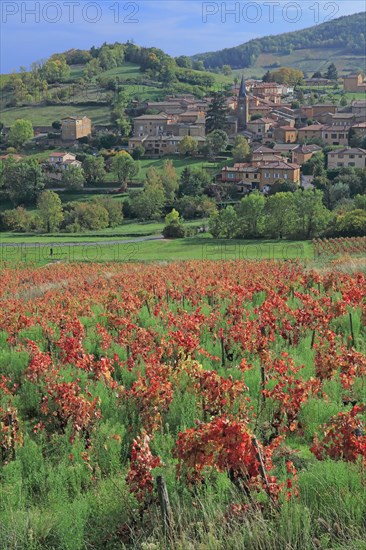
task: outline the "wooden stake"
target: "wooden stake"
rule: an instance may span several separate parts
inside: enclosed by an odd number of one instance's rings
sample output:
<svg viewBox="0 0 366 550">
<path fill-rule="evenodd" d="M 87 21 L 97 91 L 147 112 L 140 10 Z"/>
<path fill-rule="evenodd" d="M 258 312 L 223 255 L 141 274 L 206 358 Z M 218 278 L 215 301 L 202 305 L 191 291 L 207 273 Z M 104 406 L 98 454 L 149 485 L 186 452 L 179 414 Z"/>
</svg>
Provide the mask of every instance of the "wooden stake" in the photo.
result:
<svg viewBox="0 0 366 550">
<path fill-rule="evenodd" d="M 350 329 L 352 341 L 352 346 L 355 347 L 355 340 L 353 328 L 353 321 L 352 314 L 350 311 L 349 313 Z"/>
<path fill-rule="evenodd" d="M 311 347 L 310 349 L 313 349 L 315 338 L 315 330 L 312 331 Z"/>
<path fill-rule="evenodd" d="M 156 479 L 158 496 L 162 515 L 163 525 L 164 534 L 169 538 L 170 542 L 173 540 L 173 517 L 169 499 L 169 497 L 165 481 L 163 476 L 159 475 Z"/>
</svg>

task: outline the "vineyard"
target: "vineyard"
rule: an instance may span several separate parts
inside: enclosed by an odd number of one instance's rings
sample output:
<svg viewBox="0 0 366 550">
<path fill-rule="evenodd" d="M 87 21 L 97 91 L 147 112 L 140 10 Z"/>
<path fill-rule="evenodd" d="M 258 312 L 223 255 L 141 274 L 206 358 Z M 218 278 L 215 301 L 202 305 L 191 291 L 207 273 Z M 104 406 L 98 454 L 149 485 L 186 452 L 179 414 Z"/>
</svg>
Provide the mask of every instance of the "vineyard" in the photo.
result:
<svg viewBox="0 0 366 550">
<path fill-rule="evenodd" d="M 342 238 L 320 239 L 315 239 L 313 242 L 316 257 L 319 258 L 323 256 L 345 255 L 362 254 L 366 254 L 366 237 L 350 237 L 348 238 L 344 237 Z"/>
<path fill-rule="evenodd" d="M 0 299 L 0 549 L 181 549 L 308 549 L 312 548 L 366 550 L 366 274 L 321 273 L 305 269 L 297 262 L 197 261 L 153 264 L 57 264 L 40 268 L 2 269 Z M 332 239 L 315 243 L 319 251 L 352 252 L 365 246 L 365 239 Z"/>
</svg>

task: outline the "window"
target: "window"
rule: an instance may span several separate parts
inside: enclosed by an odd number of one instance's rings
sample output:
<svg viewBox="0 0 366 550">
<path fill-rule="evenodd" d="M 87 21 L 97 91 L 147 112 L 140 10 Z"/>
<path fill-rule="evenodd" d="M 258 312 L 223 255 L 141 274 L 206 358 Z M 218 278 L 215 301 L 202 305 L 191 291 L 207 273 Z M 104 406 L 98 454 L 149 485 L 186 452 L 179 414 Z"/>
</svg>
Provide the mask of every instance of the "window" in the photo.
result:
<svg viewBox="0 0 366 550">
<path fill-rule="evenodd" d="M 342 133 L 343 134 L 339 134 L 339 139 L 340 139 L 344 138 L 344 134 Z"/>
<path fill-rule="evenodd" d="M 352 167 L 350 166 L 355 166 L 355 162 L 350 162 L 349 161 L 348 166 Z"/>
<path fill-rule="evenodd" d="M 343 162 L 337 162 L 337 166 L 340 167 L 342 167 L 344 165 Z"/>
<path fill-rule="evenodd" d="M 285 178 L 283 179 L 288 179 L 288 175 L 286 172 L 283 177 Z"/>
<path fill-rule="evenodd" d="M 326 132 L 325 137 L 326 138 L 328 138 L 328 134 Z"/>
<path fill-rule="evenodd" d="M 274 173 L 274 178 L 279 179 L 280 178 L 280 174 L 278 173 Z"/>
<path fill-rule="evenodd" d="M 235 173 L 229 172 L 227 174 L 227 178 L 230 179 L 234 179 L 235 177 Z"/>
<path fill-rule="evenodd" d="M 332 135 L 331 133 L 331 137 L 332 139 L 336 139 L 337 138 L 337 134 L 335 133 L 333 133 Z"/>
<path fill-rule="evenodd" d="M 268 179 L 269 177 L 270 179 L 270 173 L 269 172 L 265 172 L 264 175 L 264 177 Z"/>
<path fill-rule="evenodd" d="M 354 154 L 350 154 L 349 157 L 349 158 L 354 159 L 355 157 L 355 155 Z"/>
</svg>

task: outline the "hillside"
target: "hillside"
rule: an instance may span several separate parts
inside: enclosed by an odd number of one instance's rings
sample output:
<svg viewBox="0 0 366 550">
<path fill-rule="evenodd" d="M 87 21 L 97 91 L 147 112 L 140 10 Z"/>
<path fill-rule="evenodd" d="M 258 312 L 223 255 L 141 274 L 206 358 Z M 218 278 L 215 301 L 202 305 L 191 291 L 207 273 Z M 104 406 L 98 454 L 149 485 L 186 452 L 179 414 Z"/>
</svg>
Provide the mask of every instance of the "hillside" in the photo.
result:
<svg viewBox="0 0 366 550">
<path fill-rule="evenodd" d="M 365 12 L 342 17 L 303 30 L 258 38 L 234 47 L 207 53 L 197 54 L 191 58 L 196 61 L 203 61 L 206 68 L 213 68 L 228 64 L 237 69 L 249 68 L 256 74 L 256 69 L 267 69 L 276 66 L 292 66 L 308 72 L 324 69 L 332 61 L 336 64 L 339 71 L 345 73 L 357 70 L 365 70 L 365 55 L 366 51 L 365 40 Z"/>
<path fill-rule="evenodd" d="M 7 127 L 11 126 L 17 118 L 24 118 L 30 120 L 34 126 L 50 126 L 52 122 L 68 115 L 88 114 L 96 125 L 108 125 L 113 123 L 113 111 L 118 111 L 135 101 L 152 101 L 162 99 L 168 94 L 193 93 L 198 96 L 202 96 L 214 86 L 232 82 L 232 78 L 204 71 L 202 64 L 197 68 L 188 60 L 188 65 L 183 65 L 157 48 L 144 48 L 130 44 L 115 44 L 110 45 L 104 44 L 98 48 L 94 47 L 89 50 L 72 50 L 51 56 L 44 64 L 32 63 L 32 70 L 28 72 L 21 71 L 10 75 L 0 75 L 0 121 Z M 120 92 L 122 92 L 124 105 L 121 104 Z"/>
</svg>

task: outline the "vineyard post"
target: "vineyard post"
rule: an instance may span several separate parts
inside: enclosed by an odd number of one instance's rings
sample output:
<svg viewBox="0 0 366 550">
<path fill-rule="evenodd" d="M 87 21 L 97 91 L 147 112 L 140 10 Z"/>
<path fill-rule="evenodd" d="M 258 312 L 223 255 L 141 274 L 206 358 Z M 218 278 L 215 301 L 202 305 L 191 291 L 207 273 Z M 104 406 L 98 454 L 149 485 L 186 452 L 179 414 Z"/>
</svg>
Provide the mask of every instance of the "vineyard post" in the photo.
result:
<svg viewBox="0 0 366 550">
<path fill-rule="evenodd" d="M 259 463 L 259 468 L 261 476 L 263 479 L 266 489 L 266 491 L 273 505 L 277 505 L 276 504 L 272 497 L 270 489 L 264 464 L 260 449 L 257 440 L 255 436 L 253 436 L 252 439 L 252 443 L 256 451 L 257 459 Z"/>
<path fill-rule="evenodd" d="M 315 338 L 315 332 L 317 331 L 313 330 L 312 332 L 312 336 L 310 349 L 313 349 Z"/>
<path fill-rule="evenodd" d="M 225 358 L 225 354 L 224 339 L 222 336 L 220 340 L 221 342 L 221 363 L 224 368 L 226 364 Z"/>
<path fill-rule="evenodd" d="M 355 347 L 355 340 L 353 328 L 353 321 L 352 314 L 350 311 L 349 314 L 350 329 L 352 341 L 352 346 Z"/>
<path fill-rule="evenodd" d="M 169 539 L 170 543 L 172 543 L 173 537 L 173 517 L 166 485 L 165 480 L 160 474 L 156 479 L 158 496 L 162 515 L 164 535 Z"/>
<path fill-rule="evenodd" d="M 151 313 L 148 301 L 148 299 L 146 299 L 145 302 L 145 304 L 147 308 L 149 316 L 151 317 Z"/>
</svg>

